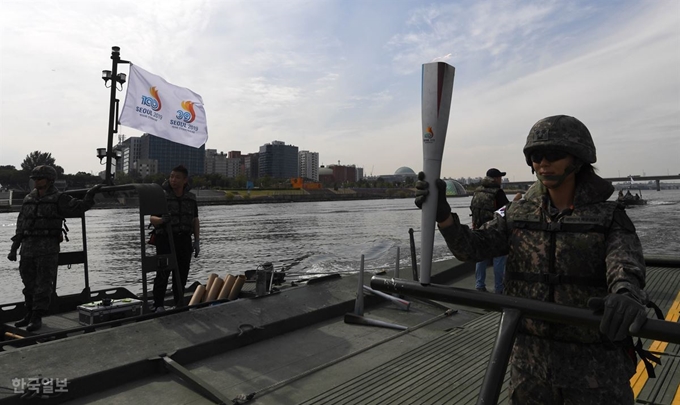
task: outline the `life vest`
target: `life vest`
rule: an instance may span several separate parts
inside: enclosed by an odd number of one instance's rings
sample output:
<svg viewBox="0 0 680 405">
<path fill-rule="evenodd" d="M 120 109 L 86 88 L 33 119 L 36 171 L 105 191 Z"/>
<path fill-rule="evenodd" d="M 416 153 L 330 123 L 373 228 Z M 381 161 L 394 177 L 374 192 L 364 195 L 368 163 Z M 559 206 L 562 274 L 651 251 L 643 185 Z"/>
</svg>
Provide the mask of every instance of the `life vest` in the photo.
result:
<svg viewBox="0 0 680 405">
<path fill-rule="evenodd" d="M 58 192 L 50 194 L 46 195 L 38 199 L 36 193 L 29 193 L 24 199 L 21 210 L 22 222 L 19 232 L 22 238 L 30 237 L 53 238 L 62 240 L 66 232 L 62 227 L 66 219 L 59 212 L 58 201 L 62 194 Z"/>
<path fill-rule="evenodd" d="M 485 223 L 493 219 L 494 217 L 494 212 L 501 207 L 496 207 L 496 195 L 500 188 L 494 188 L 481 186 L 476 189 L 470 205 L 473 229 L 478 229 Z"/>
<path fill-rule="evenodd" d="M 193 193 L 186 191 L 184 193 L 181 197 L 176 196 L 173 191 L 166 191 L 166 197 L 168 209 L 171 216 L 171 224 L 173 233 L 192 233 L 194 217 L 197 207 L 196 197 Z M 166 232 L 164 227 L 156 228 L 156 235 L 164 235 Z"/>
<path fill-rule="evenodd" d="M 592 297 L 604 297 L 608 291 L 606 276 L 606 235 L 612 224 L 615 210 L 622 209 L 617 202 L 601 202 L 575 208 L 569 215 L 558 215 L 554 221 L 533 201 L 518 201 L 510 204 L 506 211 L 506 219 L 510 233 L 509 242 L 510 247 L 505 274 L 505 294 L 512 296 L 518 296 L 575 307 L 586 308 L 588 299 Z M 587 343 L 601 342 L 598 330 L 525 318 L 520 327 L 520 332 L 561 341 Z"/>
</svg>

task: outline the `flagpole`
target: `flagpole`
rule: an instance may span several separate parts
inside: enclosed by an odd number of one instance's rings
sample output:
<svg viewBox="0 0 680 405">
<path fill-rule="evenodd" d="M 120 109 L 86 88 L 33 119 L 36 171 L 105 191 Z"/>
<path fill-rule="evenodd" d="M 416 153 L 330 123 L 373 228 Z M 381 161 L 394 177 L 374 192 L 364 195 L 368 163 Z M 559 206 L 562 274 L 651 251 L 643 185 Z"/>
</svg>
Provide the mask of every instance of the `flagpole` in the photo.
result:
<svg viewBox="0 0 680 405">
<path fill-rule="evenodd" d="M 113 185 L 113 180 L 111 175 L 112 165 L 112 159 L 116 156 L 113 150 L 113 137 L 114 133 L 117 133 L 117 125 L 116 109 L 119 100 L 116 97 L 117 83 L 124 84 L 126 79 L 124 74 L 118 74 L 118 64 L 122 63 L 126 64 L 131 62 L 120 59 L 120 48 L 117 46 L 113 46 L 111 55 L 112 63 L 112 68 L 110 72 L 111 90 L 110 98 L 109 115 L 108 137 L 106 153 L 105 178 L 105 184 L 111 186 Z M 106 82 L 106 76 L 104 76 L 105 84 Z"/>
</svg>

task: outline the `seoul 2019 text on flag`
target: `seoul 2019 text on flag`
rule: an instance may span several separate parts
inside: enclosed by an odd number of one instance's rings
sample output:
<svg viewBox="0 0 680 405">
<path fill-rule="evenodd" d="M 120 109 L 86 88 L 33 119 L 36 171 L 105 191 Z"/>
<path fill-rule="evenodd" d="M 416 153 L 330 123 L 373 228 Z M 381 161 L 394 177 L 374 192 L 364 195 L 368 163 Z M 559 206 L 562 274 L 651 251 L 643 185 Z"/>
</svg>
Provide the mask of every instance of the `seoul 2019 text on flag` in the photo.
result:
<svg viewBox="0 0 680 405">
<path fill-rule="evenodd" d="M 130 65 L 128 85 L 125 102 L 119 120 L 120 124 L 182 144 L 198 148 L 207 142 L 208 137 L 206 115 L 201 96 L 191 90 L 173 85 L 169 83 L 161 77 L 148 72 L 134 65 Z"/>
</svg>

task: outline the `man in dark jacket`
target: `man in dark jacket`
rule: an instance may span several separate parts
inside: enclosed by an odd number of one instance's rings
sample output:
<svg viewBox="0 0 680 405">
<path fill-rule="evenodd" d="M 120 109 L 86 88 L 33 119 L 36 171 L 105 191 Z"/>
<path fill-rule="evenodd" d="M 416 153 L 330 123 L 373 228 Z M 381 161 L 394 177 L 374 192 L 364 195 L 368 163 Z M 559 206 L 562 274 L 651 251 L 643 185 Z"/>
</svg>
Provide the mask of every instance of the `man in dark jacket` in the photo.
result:
<svg viewBox="0 0 680 405">
<path fill-rule="evenodd" d="M 19 248 L 21 257 L 19 270 L 24 287 L 23 291 L 27 313 L 23 319 L 14 324 L 17 328 L 27 326 L 26 330 L 30 332 L 40 329 L 42 325 L 42 318 L 48 311 L 57 273 L 60 244 L 63 240 L 62 225 L 66 217 L 78 217 L 94 205 L 94 196 L 101 185 L 95 186 L 88 191 L 83 200 L 77 199 L 58 191 L 54 185 L 57 175 L 56 171 L 52 166 L 42 165 L 32 169 L 30 177 L 34 182 L 34 188 L 24 199 L 17 221 L 16 234 L 12 239 L 13 243 L 7 258 L 11 261 L 16 261 Z"/>
<path fill-rule="evenodd" d="M 170 240 L 163 225 L 169 221 L 172 229 L 172 235 L 179 272 L 180 280 L 173 280 L 173 289 L 175 305 L 180 307 L 183 303 L 183 292 L 188 276 L 192 252 L 196 258 L 200 251 L 200 226 L 196 198 L 194 194 L 189 191 L 188 182 L 188 171 L 185 166 L 179 165 L 173 169 L 167 182 L 163 185 L 168 206 L 169 214 L 161 216 L 150 216 L 150 223 L 155 226 L 157 253 L 162 254 L 170 254 Z M 164 302 L 170 271 L 166 270 L 158 270 L 155 277 L 153 291 L 155 312 L 164 310 Z M 194 239 L 192 244 L 192 234 Z"/>
<path fill-rule="evenodd" d="M 480 229 L 483 224 L 493 219 L 496 211 L 504 207 L 509 201 L 505 193 L 501 188 L 502 177 L 506 175 L 506 172 L 502 172 L 496 168 L 491 168 L 486 172 L 486 176 L 482 181 L 481 186 L 476 189 L 471 202 L 472 229 Z M 485 283 L 486 277 L 486 269 L 492 262 L 494 267 L 495 289 L 495 293 L 501 294 L 503 291 L 503 278 L 507 256 L 503 255 L 490 259 L 486 259 L 476 263 L 476 279 L 475 288 L 479 291 L 487 291 Z"/>
</svg>

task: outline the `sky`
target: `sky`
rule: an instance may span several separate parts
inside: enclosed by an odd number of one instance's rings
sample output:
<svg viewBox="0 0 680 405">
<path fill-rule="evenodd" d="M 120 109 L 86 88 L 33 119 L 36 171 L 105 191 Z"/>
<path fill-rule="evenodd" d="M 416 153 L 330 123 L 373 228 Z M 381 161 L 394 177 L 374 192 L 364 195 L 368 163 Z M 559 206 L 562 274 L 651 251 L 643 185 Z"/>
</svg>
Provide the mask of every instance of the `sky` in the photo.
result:
<svg viewBox="0 0 680 405">
<path fill-rule="evenodd" d="M 604 177 L 680 174 L 680 2 L 670 0 L 642 1 L 548 1 L 302 0 L 204 0 L 184 1 L 0 0 L 0 164 L 17 166 L 33 151 L 50 152 L 66 173 L 87 172 L 98 174 L 103 168 L 96 157 L 96 148 L 106 147 L 110 90 L 104 87 L 100 71 L 111 68 L 111 46 L 121 47 L 121 58 L 203 96 L 209 137 L 205 148 L 254 154 L 261 145 L 277 140 L 319 154 L 320 164 L 355 164 L 367 175 L 391 174 L 404 165 L 417 172 L 422 169 L 421 76 L 422 64 L 440 60 L 456 67 L 449 123 L 442 165 L 442 177 L 480 177 L 492 166 L 506 172 L 512 182 L 533 179 L 521 152 L 532 124 L 544 117 L 561 114 L 576 116 L 589 128 L 597 148 L 597 170 Z M 119 134 L 140 137 L 141 131 L 121 126 Z M 118 97 L 124 102 L 127 83 Z M 118 70 L 127 73 L 127 64 Z"/>
</svg>

